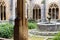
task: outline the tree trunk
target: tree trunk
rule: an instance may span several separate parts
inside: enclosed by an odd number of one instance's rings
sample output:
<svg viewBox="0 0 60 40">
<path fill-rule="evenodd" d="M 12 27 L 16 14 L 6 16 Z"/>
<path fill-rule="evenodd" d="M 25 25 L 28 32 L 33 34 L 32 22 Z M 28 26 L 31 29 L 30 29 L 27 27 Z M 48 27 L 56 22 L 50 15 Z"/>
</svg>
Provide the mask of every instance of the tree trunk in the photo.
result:
<svg viewBox="0 0 60 40">
<path fill-rule="evenodd" d="M 17 11 L 16 16 L 17 16 L 15 20 L 15 24 L 14 31 L 14 40 L 28 40 L 28 30 L 27 23 L 27 19 L 25 18 L 24 11 L 26 9 L 23 8 L 24 2 L 24 0 L 17 0 Z"/>
</svg>

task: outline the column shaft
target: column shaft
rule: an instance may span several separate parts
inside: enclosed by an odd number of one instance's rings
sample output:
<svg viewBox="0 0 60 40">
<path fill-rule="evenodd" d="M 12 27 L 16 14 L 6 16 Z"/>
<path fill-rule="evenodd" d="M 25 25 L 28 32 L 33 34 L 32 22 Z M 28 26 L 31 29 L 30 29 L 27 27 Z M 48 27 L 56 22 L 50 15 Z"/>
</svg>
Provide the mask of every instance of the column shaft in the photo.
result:
<svg viewBox="0 0 60 40">
<path fill-rule="evenodd" d="M 38 8 L 37 19 L 39 19 L 39 10 Z"/>
<path fill-rule="evenodd" d="M 55 21 L 56 19 L 56 7 L 55 9 Z"/>
<path fill-rule="evenodd" d="M 1 4 L 0 6 L 0 21 L 1 19 Z"/>
<path fill-rule="evenodd" d="M 3 7 L 3 21 L 4 19 L 4 5 Z"/>
<path fill-rule="evenodd" d="M 35 8 L 35 12 L 34 15 L 35 17 L 34 17 L 36 21 L 36 10 Z"/>
<path fill-rule="evenodd" d="M 42 4 L 41 15 L 41 21 L 44 22 L 46 21 L 46 16 L 45 9 L 46 11 L 45 7 L 45 6 L 46 5 Z"/>
</svg>

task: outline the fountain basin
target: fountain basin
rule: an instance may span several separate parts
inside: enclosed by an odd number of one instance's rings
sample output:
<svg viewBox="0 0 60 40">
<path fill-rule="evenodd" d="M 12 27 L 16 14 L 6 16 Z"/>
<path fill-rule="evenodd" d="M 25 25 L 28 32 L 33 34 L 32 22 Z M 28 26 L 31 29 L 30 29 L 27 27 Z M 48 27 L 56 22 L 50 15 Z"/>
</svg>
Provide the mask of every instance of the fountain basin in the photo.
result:
<svg viewBox="0 0 60 40">
<path fill-rule="evenodd" d="M 38 27 L 38 30 L 43 31 L 60 31 L 60 23 L 56 23 L 58 22 L 54 23 L 37 23 Z"/>
</svg>

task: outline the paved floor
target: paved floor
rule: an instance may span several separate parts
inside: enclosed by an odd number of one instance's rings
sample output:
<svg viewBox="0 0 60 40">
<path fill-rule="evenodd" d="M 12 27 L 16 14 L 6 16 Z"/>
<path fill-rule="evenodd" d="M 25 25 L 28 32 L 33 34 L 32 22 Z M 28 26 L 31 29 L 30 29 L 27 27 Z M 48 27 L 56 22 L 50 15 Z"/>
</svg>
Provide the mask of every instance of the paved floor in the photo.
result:
<svg viewBox="0 0 60 40">
<path fill-rule="evenodd" d="M 0 38 L 0 40 L 14 40 L 12 39 Z"/>
</svg>

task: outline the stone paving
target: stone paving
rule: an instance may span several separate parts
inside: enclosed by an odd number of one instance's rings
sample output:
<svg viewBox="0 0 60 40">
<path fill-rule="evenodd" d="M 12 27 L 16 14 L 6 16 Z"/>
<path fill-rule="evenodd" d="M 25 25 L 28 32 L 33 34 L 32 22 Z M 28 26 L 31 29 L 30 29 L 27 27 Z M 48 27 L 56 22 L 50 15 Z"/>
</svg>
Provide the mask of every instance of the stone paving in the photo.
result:
<svg viewBox="0 0 60 40">
<path fill-rule="evenodd" d="M 12 39 L 0 38 L 0 40 L 14 40 Z"/>
<path fill-rule="evenodd" d="M 55 36 L 47 36 L 35 35 L 34 33 L 38 33 L 39 32 L 39 34 L 42 33 L 58 33 L 58 31 L 56 32 L 41 32 L 35 30 L 37 29 L 33 29 L 28 31 L 28 35 L 32 37 L 33 36 L 45 38 L 44 40 L 47 40 L 49 38 L 53 38 Z M 30 32 L 34 32 L 33 34 Z"/>
<path fill-rule="evenodd" d="M 58 33 L 60 31 L 53 31 L 55 32 L 51 31 L 53 32 L 45 31 L 40 31 L 33 29 L 31 31 L 30 29 L 28 33 L 36 35 L 41 35 L 39 36 L 44 35 L 50 35 L 50 36 L 54 34 L 54 35 Z"/>
</svg>

